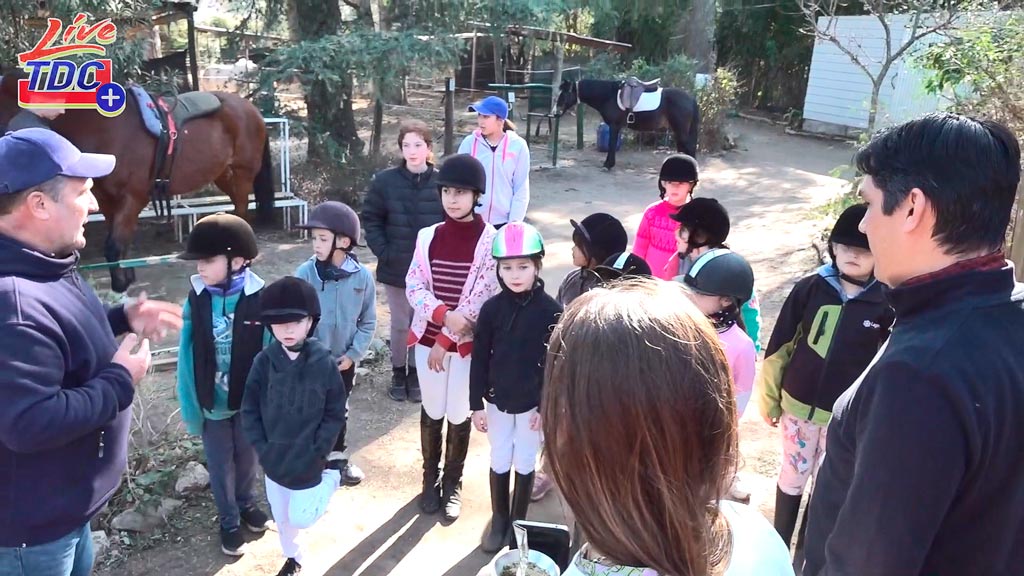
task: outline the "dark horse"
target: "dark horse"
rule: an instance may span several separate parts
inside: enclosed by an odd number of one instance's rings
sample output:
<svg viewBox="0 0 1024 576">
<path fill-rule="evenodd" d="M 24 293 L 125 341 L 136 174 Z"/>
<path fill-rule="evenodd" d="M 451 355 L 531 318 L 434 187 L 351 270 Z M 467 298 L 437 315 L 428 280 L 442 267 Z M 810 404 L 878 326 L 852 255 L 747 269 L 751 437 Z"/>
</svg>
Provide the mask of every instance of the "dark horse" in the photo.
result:
<svg viewBox="0 0 1024 576">
<path fill-rule="evenodd" d="M 193 119 L 179 129 L 168 195 L 190 195 L 212 182 L 232 199 L 237 216 L 246 217 L 250 194 L 255 193 L 257 212 L 262 221 L 272 219 L 274 196 L 269 145 L 264 121 L 258 109 L 238 95 L 214 91 L 222 106 L 210 115 Z M 104 252 L 107 262 L 116 262 L 128 256 L 140 213 L 150 202 L 154 182 L 153 165 L 158 141 L 144 128 L 136 100 L 129 96 L 126 107 L 120 115 L 108 118 L 93 110 L 70 109 L 50 123 L 52 128 L 85 152 L 113 154 L 116 158 L 116 168 L 110 175 L 96 180 L 93 191 L 109 229 Z M 0 125 L 6 125 L 19 110 L 17 100 L 17 79 L 26 77 L 21 71 L 3 75 L 0 81 Z M 134 269 L 111 266 L 111 289 L 123 293 L 135 280 Z"/>
<path fill-rule="evenodd" d="M 610 129 L 609 148 L 604 166 L 608 170 L 615 166 L 616 146 L 620 132 L 626 127 L 636 131 L 654 131 L 668 128 L 674 132 L 677 151 L 695 156 L 698 141 L 700 114 L 697 102 L 691 95 L 679 88 L 663 88 L 660 106 L 656 110 L 633 113 L 633 122 L 627 123 L 628 113 L 619 107 L 617 96 L 623 82 L 604 80 L 580 80 L 576 82 L 565 80 L 560 84 L 557 102 L 558 114 L 563 114 L 581 102 L 597 110 Z"/>
</svg>

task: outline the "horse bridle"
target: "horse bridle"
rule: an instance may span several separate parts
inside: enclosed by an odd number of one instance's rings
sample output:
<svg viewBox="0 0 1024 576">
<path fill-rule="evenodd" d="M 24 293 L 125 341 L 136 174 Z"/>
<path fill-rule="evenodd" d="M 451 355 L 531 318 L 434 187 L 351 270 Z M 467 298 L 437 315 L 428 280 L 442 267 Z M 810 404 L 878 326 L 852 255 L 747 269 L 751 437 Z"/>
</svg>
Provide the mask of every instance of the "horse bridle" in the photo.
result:
<svg viewBox="0 0 1024 576">
<path fill-rule="evenodd" d="M 571 81 L 572 92 L 575 96 L 575 102 L 571 106 L 567 107 L 563 110 L 559 110 L 558 117 L 561 117 L 564 113 L 569 111 L 571 108 L 576 106 L 580 104 L 578 86 L 579 80 Z"/>
</svg>

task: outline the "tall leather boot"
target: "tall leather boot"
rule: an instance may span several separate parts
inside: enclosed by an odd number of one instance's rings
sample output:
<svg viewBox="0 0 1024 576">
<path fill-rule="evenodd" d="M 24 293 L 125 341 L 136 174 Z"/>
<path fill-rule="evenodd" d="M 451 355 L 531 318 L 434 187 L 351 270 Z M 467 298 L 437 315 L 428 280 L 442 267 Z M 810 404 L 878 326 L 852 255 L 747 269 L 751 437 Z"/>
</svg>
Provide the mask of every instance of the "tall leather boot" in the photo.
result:
<svg viewBox="0 0 1024 576">
<path fill-rule="evenodd" d="M 481 546 L 483 551 L 489 553 L 497 552 L 504 546 L 510 527 L 510 513 L 509 494 L 511 471 L 500 474 L 490 469 L 490 486 L 492 513 L 492 519 L 488 532 L 484 535 Z"/>
<path fill-rule="evenodd" d="M 440 509 L 441 501 L 439 473 L 442 445 L 442 431 L 445 419 L 433 420 L 421 407 L 421 419 L 420 423 L 421 445 L 423 460 L 423 483 L 420 504 L 421 509 L 428 514 L 436 513 Z"/>
<path fill-rule="evenodd" d="M 525 520 L 531 500 L 531 495 L 535 477 L 535 473 L 521 474 L 517 472 L 515 475 L 515 485 L 512 499 L 511 516 L 508 533 L 508 541 L 510 549 L 516 549 L 517 545 L 512 527 L 512 523 L 518 520 Z"/>
<path fill-rule="evenodd" d="M 471 419 L 457 425 L 448 424 L 445 453 L 445 462 L 442 483 L 442 505 L 444 509 L 444 518 L 450 522 L 457 520 L 461 512 L 461 494 L 463 470 L 468 451 L 469 440 L 472 427 Z"/>
<path fill-rule="evenodd" d="M 791 495 L 784 493 L 777 485 L 776 492 L 776 500 L 774 520 L 774 526 L 786 545 L 787 549 L 791 546 L 792 538 L 802 499 L 802 495 Z"/>
<path fill-rule="evenodd" d="M 799 526 L 796 544 L 794 551 L 794 570 L 797 576 L 801 576 L 805 558 L 805 551 L 804 549 L 807 526 L 809 521 L 810 501 L 805 509 Z"/>
</svg>

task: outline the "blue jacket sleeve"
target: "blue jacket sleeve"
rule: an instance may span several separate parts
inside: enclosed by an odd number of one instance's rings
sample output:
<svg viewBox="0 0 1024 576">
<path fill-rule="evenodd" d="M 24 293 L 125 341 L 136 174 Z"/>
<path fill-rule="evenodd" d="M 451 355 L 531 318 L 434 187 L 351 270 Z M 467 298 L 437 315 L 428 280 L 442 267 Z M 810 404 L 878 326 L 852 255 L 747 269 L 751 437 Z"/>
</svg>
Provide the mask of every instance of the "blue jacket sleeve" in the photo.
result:
<svg viewBox="0 0 1024 576">
<path fill-rule="evenodd" d="M 0 388 L 3 400 L 0 404 L 0 443 L 16 452 L 29 453 L 57 448 L 96 430 L 114 419 L 119 413 L 132 405 L 135 391 L 130 373 L 122 366 L 111 363 L 92 378 L 74 387 L 64 388 L 66 369 L 61 351 L 52 335 L 33 323 L 12 321 L 0 325 L 0 360 Z"/>
<path fill-rule="evenodd" d="M 126 315 L 123 304 L 107 308 L 107 318 L 115 337 L 130 332 L 131 328 Z"/>
<path fill-rule="evenodd" d="M 353 361 L 361 360 L 366 354 L 371 344 L 376 328 L 376 286 L 372 276 L 369 271 L 363 268 L 361 274 L 364 281 L 364 287 L 360 313 L 356 321 L 357 327 L 355 335 L 351 344 L 344 354 Z"/>
<path fill-rule="evenodd" d="M 180 405 L 180 416 L 189 434 L 198 435 L 202 433 L 204 417 L 198 399 L 195 387 L 195 380 L 193 346 L 193 331 L 189 306 L 187 299 L 183 307 L 183 323 L 180 334 L 177 364 L 177 383 L 176 390 Z"/>
<path fill-rule="evenodd" d="M 341 375 L 336 366 L 333 359 L 323 365 L 324 372 L 327 376 L 328 382 L 323 418 L 315 435 L 314 448 L 315 454 L 324 458 L 328 456 L 338 437 L 344 424 L 346 415 L 347 393 Z"/>
<path fill-rule="evenodd" d="M 470 372 L 470 410 L 477 411 L 485 409 L 484 399 L 489 383 L 489 375 L 493 337 L 492 318 L 495 306 L 492 298 L 482 306 L 474 333 Z"/>
</svg>

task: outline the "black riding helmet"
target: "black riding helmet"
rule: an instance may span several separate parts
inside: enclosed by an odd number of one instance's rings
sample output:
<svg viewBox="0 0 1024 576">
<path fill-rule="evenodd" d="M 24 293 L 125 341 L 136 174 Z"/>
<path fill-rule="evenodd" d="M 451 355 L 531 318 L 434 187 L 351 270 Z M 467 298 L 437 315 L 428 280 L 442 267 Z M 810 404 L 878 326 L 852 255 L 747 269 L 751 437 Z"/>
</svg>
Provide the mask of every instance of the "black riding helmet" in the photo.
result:
<svg viewBox="0 0 1024 576">
<path fill-rule="evenodd" d="M 698 165 L 696 160 L 691 156 L 684 154 L 675 154 L 668 156 L 663 162 L 659 174 L 658 187 L 660 192 L 660 196 L 663 200 L 666 192 L 661 181 L 680 182 L 691 182 L 695 185 L 699 181 L 698 174 Z"/>
<path fill-rule="evenodd" d="M 749 300 L 753 296 L 754 276 L 753 271 L 746 259 L 726 248 L 718 248 L 709 251 L 698 257 L 683 279 L 683 284 L 698 293 L 732 298 L 736 301 L 737 308 Z"/>
<path fill-rule="evenodd" d="M 599 263 L 603 263 L 609 256 L 626 250 L 628 239 L 627 234 L 621 222 L 611 215 L 604 213 L 596 213 L 588 216 L 580 222 L 569 220 L 574 229 L 573 241 L 583 252 L 588 259 L 592 259 Z"/>
<path fill-rule="evenodd" d="M 182 260 L 197 260 L 211 258 L 222 255 L 229 258 L 240 257 L 252 261 L 258 254 L 258 247 L 256 238 L 252 228 L 245 220 L 235 215 L 224 213 L 217 213 L 200 219 L 189 234 L 185 251 L 177 256 Z"/>
<path fill-rule="evenodd" d="M 870 250 L 868 236 L 859 230 L 859 225 L 866 214 L 867 204 L 857 204 L 849 207 L 838 218 L 829 236 L 828 243 L 828 253 L 834 265 L 836 260 L 834 248 L 834 243 L 838 243 Z M 854 279 L 844 274 L 840 273 L 841 278 L 855 285 L 863 287 L 872 281 L 869 277 L 867 282 Z"/>
<path fill-rule="evenodd" d="M 308 332 L 307 336 L 312 336 L 321 316 L 321 308 L 315 289 L 308 282 L 293 276 L 286 276 L 268 285 L 260 291 L 261 322 L 267 326 L 300 321 L 307 317 L 312 317 L 312 323 Z"/>
<path fill-rule="evenodd" d="M 678 222 L 689 231 L 689 247 L 694 248 L 700 248 L 706 246 L 716 247 L 724 244 L 730 231 L 730 219 L 727 211 L 715 198 L 697 197 L 680 207 L 676 213 L 669 217 Z M 696 240 L 694 236 L 703 236 L 703 240 Z"/>
<path fill-rule="evenodd" d="M 486 194 L 486 172 L 479 160 L 469 154 L 456 154 L 445 161 L 439 170 L 438 177 L 438 193 L 444 187 L 450 187 L 474 190 L 480 194 Z"/>
<path fill-rule="evenodd" d="M 651 276 L 652 272 L 648 263 L 642 258 L 632 253 L 623 251 L 612 255 L 601 264 L 595 268 L 595 272 L 606 282 L 618 279 L 624 276 Z"/>
</svg>

